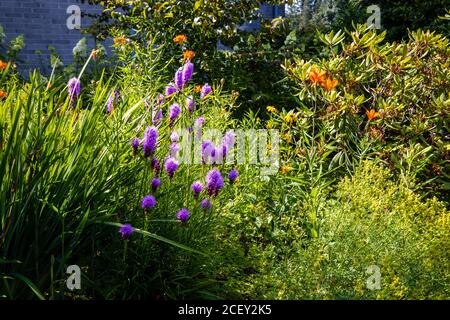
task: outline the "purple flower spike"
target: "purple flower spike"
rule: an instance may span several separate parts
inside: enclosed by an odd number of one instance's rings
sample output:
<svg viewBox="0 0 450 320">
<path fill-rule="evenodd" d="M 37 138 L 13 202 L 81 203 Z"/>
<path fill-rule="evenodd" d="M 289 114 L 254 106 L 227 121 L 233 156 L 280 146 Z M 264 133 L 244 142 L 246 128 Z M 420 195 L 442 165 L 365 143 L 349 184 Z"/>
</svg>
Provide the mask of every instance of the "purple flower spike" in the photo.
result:
<svg viewBox="0 0 450 320">
<path fill-rule="evenodd" d="M 231 183 L 233 184 L 235 181 L 239 176 L 239 172 L 235 169 L 234 169 L 229 172 L 228 177 Z"/>
<path fill-rule="evenodd" d="M 184 85 L 183 76 L 183 69 L 181 68 L 179 68 L 176 73 L 175 76 L 175 84 L 178 89 L 178 90 L 182 89 Z"/>
<path fill-rule="evenodd" d="M 173 131 L 170 136 L 171 142 L 178 142 L 179 140 L 179 136 L 177 132 Z"/>
<path fill-rule="evenodd" d="M 138 153 L 138 152 L 140 145 L 140 140 L 137 138 L 136 138 L 131 141 L 131 145 L 133 149 L 133 155 L 137 155 Z"/>
<path fill-rule="evenodd" d="M 208 172 L 208 173 L 206 177 L 206 182 L 208 190 L 208 194 L 211 196 L 217 196 L 220 190 L 223 188 L 224 184 L 223 178 L 219 170 L 217 169 L 213 169 Z"/>
<path fill-rule="evenodd" d="M 201 92 L 201 99 L 203 99 L 210 94 L 212 90 L 211 86 L 207 83 L 202 87 Z"/>
<path fill-rule="evenodd" d="M 172 143 L 169 148 L 170 150 L 170 156 L 176 158 L 177 155 L 180 150 L 180 148 L 178 144 L 176 143 Z"/>
<path fill-rule="evenodd" d="M 156 127 L 153 126 L 146 129 L 144 135 L 143 145 L 144 153 L 144 157 L 148 157 L 152 155 L 155 151 L 158 137 L 158 131 Z"/>
<path fill-rule="evenodd" d="M 205 121 L 204 117 L 198 117 L 195 121 L 194 128 L 200 128 L 204 125 Z"/>
<path fill-rule="evenodd" d="M 68 81 L 68 91 L 70 98 L 71 99 L 75 99 L 80 95 L 81 89 L 80 81 L 78 78 L 74 77 Z"/>
<path fill-rule="evenodd" d="M 153 178 L 151 182 L 152 192 L 156 192 L 158 188 L 159 188 L 161 183 L 160 179 L 156 178 Z"/>
<path fill-rule="evenodd" d="M 170 97 L 171 96 L 177 92 L 177 88 L 171 83 L 167 86 L 166 85 L 165 95 L 166 97 Z"/>
<path fill-rule="evenodd" d="M 119 94 L 115 89 L 114 91 L 109 97 L 107 103 L 107 113 L 110 114 L 112 112 L 114 103 L 118 101 L 119 95 Z"/>
<path fill-rule="evenodd" d="M 150 195 L 148 195 L 142 199 L 141 206 L 146 211 L 155 207 L 156 205 L 156 200 L 154 196 Z"/>
<path fill-rule="evenodd" d="M 123 226 L 119 228 L 119 231 L 124 239 L 129 239 L 134 231 L 134 228 L 129 224 L 124 224 Z"/>
<path fill-rule="evenodd" d="M 170 124 L 173 125 L 174 121 L 179 117 L 181 110 L 180 106 L 177 104 L 172 104 L 172 105 L 169 110 L 169 114 Z"/>
<path fill-rule="evenodd" d="M 161 94 L 159 94 L 158 98 L 157 103 L 159 106 L 163 104 L 165 100 L 165 96 Z"/>
<path fill-rule="evenodd" d="M 189 212 L 186 208 L 182 208 L 177 214 L 177 219 L 181 221 L 183 223 L 188 222 L 186 221 L 190 218 L 190 214 Z"/>
<path fill-rule="evenodd" d="M 184 66 L 182 72 L 182 78 L 183 84 L 184 86 L 187 82 L 191 80 L 193 75 L 194 69 L 194 64 L 189 61 L 187 61 Z"/>
<path fill-rule="evenodd" d="M 197 201 L 199 195 L 202 191 L 204 188 L 203 184 L 199 181 L 197 181 L 192 184 L 191 188 L 194 193 L 194 197 Z"/>
<path fill-rule="evenodd" d="M 159 175 L 161 169 L 160 164 L 157 158 L 153 157 L 151 161 L 151 168 L 154 172 L 155 175 Z"/>
<path fill-rule="evenodd" d="M 156 112 L 156 110 L 154 110 L 152 116 L 153 120 L 152 121 L 154 125 L 158 125 L 160 122 L 163 116 L 163 111 L 161 110 L 160 109 L 157 113 Z M 157 114 L 155 116 L 155 113 Z"/>
<path fill-rule="evenodd" d="M 201 203 L 201 208 L 206 211 L 208 211 L 212 209 L 212 204 L 210 200 L 208 199 L 204 199 Z"/>
<path fill-rule="evenodd" d="M 192 94 L 191 96 L 187 97 L 186 102 L 186 106 L 189 112 L 192 113 L 194 110 L 194 102 Z"/>
<path fill-rule="evenodd" d="M 178 161 L 172 157 L 169 157 L 165 162 L 165 169 L 169 177 L 169 178 L 173 178 L 173 176 L 176 170 L 178 169 L 179 165 Z"/>
<path fill-rule="evenodd" d="M 202 143 L 202 160 L 205 165 L 208 161 L 210 157 L 213 158 L 214 158 L 215 154 L 215 148 L 213 142 L 209 140 L 207 140 Z"/>
<path fill-rule="evenodd" d="M 227 131 L 224 137 L 223 142 L 224 145 L 228 147 L 226 148 L 232 148 L 234 146 L 235 142 L 235 135 L 233 131 Z"/>
</svg>

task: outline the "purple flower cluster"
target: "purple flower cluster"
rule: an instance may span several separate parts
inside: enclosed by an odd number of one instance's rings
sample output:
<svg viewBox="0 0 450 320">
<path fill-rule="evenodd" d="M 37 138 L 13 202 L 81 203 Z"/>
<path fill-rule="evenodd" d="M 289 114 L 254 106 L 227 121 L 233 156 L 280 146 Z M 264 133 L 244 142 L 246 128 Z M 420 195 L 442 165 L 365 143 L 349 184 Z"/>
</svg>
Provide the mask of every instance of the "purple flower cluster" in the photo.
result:
<svg viewBox="0 0 450 320">
<path fill-rule="evenodd" d="M 231 183 L 233 184 L 235 181 L 239 176 L 239 172 L 235 169 L 234 169 L 229 172 L 228 177 Z"/>
<path fill-rule="evenodd" d="M 151 168 L 154 172 L 155 176 L 158 176 L 161 170 L 160 163 L 157 158 L 153 157 L 151 161 Z"/>
<path fill-rule="evenodd" d="M 133 155 L 137 155 L 139 151 L 140 144 L 140 140 L 137 138 L 136 138 L 131 141 L 131 145 L 133 149 Z"/>
<path fill-rule="evenodd" d="M 181 221 L 183 223 L 187 222 L 187 221 L 190 217 L 190 213 L 186 208 L 182 208 L 177 214 L 177 219 Z"/>
<path fill-rule="evenodd" d="M 192 113 L 194 110 L 194 100 L 192 95 L 191 95 L 186 98 L 186 108 L 188 109 L 189 113 Z"/>
<path fill-rule="evenodd" d="M 201 208 L 206 211 L 208 211 L 212 209 L 212 204 L 210 200 L 208 199 L 204 199 L 201 203 Z"/>
<path fill-rule="evenodd" d="M 222 176 L 219 170 L 217 169 L 213 169 L 208 172 L 208 173 L 206 177 L 206 182 L 209 196 L 217 196 L 219 192 L 223 187 L 224 185 L 224 181 Z"/>
<path fill-rule="evenodd" d="M 192 184 L 191 188 L 194 193 L 194 198 L 197 200 L 200 194 L 204 188 L 203 184 L 199 181 L 197 181 Z"/>
<path fill-rule="evenodd" d="M 152 192 L 156 192 L 159 187 L 160 187 L 161 183 L 160 179 L 158 178 L 153 178 L 151 182 L 151 184 Z"/>
<path fill-rule="evenodd" d="M 78 78 L 74 77 L 68 81 L 68 92 L 71 100 L 74 99 L 76 99 L 80 94 L 81 90 L 81 86 L 80 81 Z"/>
<path fill-rule="evenodd" d="M 202 87 L 200 95 L 201 99 L 203 99 L 207 97 L 212 91 L 212 90 L 211 86 L 207 83 Z"/>
<path fill-rule="evenodd" d="M 155 207 L 156 205 L 156 200 L 154 196 L 153 195 L 150 195 L 146 196 L 142 199 L 141 206 L 146 211 Z"/>
<path fill-rule="evenodd" d="M 175 171 L 178 169 L 179 165 L 178 161 L 174 158 L 172 157 L 170 157 L 166 159 L 165 164 L 165 168 L 167 175 L 168 173 L 169 178 L 173 178 Z"/>
<path fill-rule="evenodd" d="M 113 109 L 114 103 L 118 101 L 119 97 L 119 93 L 115 90 L 114 91 L 109 97 L 107 103 L 107 113 L 109 114 L 111 113 Z"/>
<path fill-rule="evenodd" d="M 152 155 L 155 152 L 157 143 L 158 135 L 158 131 L 156 127 L 152 126 L 152 127 L 147 128 L 144 133 L 144 138 L 142 143 L 144 152 L 144 157 L 148 157 Z"/>
<path fill-rule="evenodd" d="M 181 112 L 181 108 L 180 107 L 178 104 L 172 104 L 169 110 L 169 116 L 170 124 L 172 127 L 175 121 L 179 116 Z"/>
<path fill-rule="evenodd" d="M 134 231 L 134 228 L 129 224 L 124 224 L 123 226 L 119 228 L 119 231 L 124 239 L 129 239 Z"/>
</svg>

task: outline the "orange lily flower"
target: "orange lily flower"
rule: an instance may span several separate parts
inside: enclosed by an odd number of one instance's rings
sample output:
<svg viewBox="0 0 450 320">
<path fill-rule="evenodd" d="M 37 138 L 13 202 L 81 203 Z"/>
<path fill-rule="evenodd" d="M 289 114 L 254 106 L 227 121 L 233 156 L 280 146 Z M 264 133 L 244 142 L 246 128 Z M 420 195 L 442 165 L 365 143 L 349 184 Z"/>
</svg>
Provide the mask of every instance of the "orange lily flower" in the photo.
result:
<svg viewBox="0 0 450 320">
<path fill-rule="evenodd" d="M 196 93 L 200 93 L 202 89 L 202 86 L 200 85 L 196 85 L 194 89 L 195 94 Z"/>
<path fill-rule="evenodd" d="M 6 96 L 9 94 L 6 94 L 8 93 L 2 90 L 0 90 L 0 98 L 8 97 Z"/>
<path fill-rule="evenodd" d="M 188 39 L 186 35 L 176 35 L 178 36 L 174 37 L 173 42 L 177 44 L 180 43 L 186 42 Z"/>
<path fill-rule="evenodd" d="M 334 89 L 338 84 L 338 80 L 336 79 L 329 78 L 327 77 L 321 84 L 324 89 L 328 92 Z"/>
<path fill-rule="evenodd" d="M 375 111 L 374 109 L 369 110 L 371 111 L 366 111 L 366 114 L 369 121 L 371 121 L 375 118 L 380 116 L 380 113 Z"/>
<path fill-rule="evenodd" d="M 6 69 L 7 65 L 7 63 L 1 60 L 0 61 L 0 70 L 2 70 Z"/>
<path fill-rule="evenodd" d="M 192 61 L 194 59 L 195 55 L 196 55 L 194 51 L 190 50 L 186 50 L 183 54 L 184 60 L 188 60 Z"/>
<path fill-rule="evenodd" d="M 311 69 L 311 70 L 309 73 L 309 77 L 311 81 L 315 84 L 324 82 L 326 74 L 326 72 L 315 66 L 314 65 Z"/>
</svg>

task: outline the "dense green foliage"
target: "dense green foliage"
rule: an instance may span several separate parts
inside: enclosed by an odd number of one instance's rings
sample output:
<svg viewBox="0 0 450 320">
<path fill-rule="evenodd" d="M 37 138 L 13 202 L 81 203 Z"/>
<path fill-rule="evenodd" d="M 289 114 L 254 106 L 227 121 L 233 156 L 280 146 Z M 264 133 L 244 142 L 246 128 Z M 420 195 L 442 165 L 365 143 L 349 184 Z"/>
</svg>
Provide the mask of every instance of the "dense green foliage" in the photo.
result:
<svg viewBox="0 0 450 320">
<path fill-rule="evenodd" d="M 109 57 L 103 47 L 87 48 L 83 39 L 74 50 L 74 63 L 63 70 L 55 52 L 51 62 L 53 73 L 47 78 L 34 71 L 27 80 L 20 77 L 13 65 L 14 54 L 10 54 L 0 66 L 0 299 L 9 299 L 259 299 L 450 299 L 450 123 L 450 40 L 437 32 L 418 30 L 407 34 L 402 25 L 392 33 L 366 29 L 366 25 L 316 34 L 316 28 L 324 30 L 347 26 L 349 14 L 357 23 L 360 1 L 352 1 L 346 6 L 335 0 L 327 12 L 326 1 L 302 2 L 304 16 L 263 22 L 258 33 L 235 29 L 254 14 L 255 1 L 230 2 L 229 8 L 212 1 L 124 1 L 106 4 L 107 9 L 90 31 L 100 37 L 111 35 L 115 38 Z M 218 145 L 227 130 L 278 129 L 281 139 L 278 170 L 270 175 L 249 159 L 256 130 L 247 135 L 246 161 L 242 163 L 184 163 L 175 147 L 198 136 L 201 116 L 204 129 L 218 129 L 218 136 L 202 137 Z M 68 265 L 80 265 L 82 272 L 82 289 L 70 291 L 65 284 Z M 208 172 L 217 168 L 225 180 L 215 196 L 209 185 Z M 194 75 L 180 85 L 171 88 L 185 72 L 190 60 L 194 65 Z M 156 149 L 146 154 L 149 129 L 157 130 Z M 430 17 L 418 17 L 415 26 L 441 29 Z M 381 274 L 379 289 L 367 285 L 375 267 Z M 277 153 L 277 141 L 269 140 L 264 155 Z M 206 186 L 196 197 L 191 185 L 198 180 Z M 216 40 L 223 40 L 233 51 L 217 51 Z M 171 175 L 166 162 L 174 158 L 181 161 Z M 233 168 L 240 172 L 236 181 L 226 176 Z M 178 216 L 183 207 L 190 211 L 189 219 Z M 75 91 L 73 76 L 81 80 L 80 92 Z M 156 203 L 144 205 L 145 196 L 153 195 Z M 213 209 L 202 208 L 201 201 L 209 199 Z M 427 0 L 420 4 L 426 13 L 430 5 Z M 155 178 L 161 179 L 157 189 L 152 184 Z M 190 108 L 188 98 L 195 102 Z"/>
</svg>

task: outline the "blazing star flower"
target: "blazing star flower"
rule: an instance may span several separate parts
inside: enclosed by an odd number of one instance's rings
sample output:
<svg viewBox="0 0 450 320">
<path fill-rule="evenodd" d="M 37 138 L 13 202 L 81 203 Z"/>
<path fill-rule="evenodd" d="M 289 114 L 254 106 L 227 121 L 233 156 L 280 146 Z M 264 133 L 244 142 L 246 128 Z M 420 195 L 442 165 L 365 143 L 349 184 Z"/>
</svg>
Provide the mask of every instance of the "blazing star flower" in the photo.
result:
<svg viewBox="0 0 450 320">
<path fill-rule="evenodd" d="M 179 165 L 178 161 L 174 158 L 172 157 L 170 157 L 166 159 L 165 164 L 165 169 L 169 177 L 169 178 L 173 178 L 173 176 L 176 170 L 178 169 Z"/>
<path fill-rule="evenodd" d="M 201 139 L 202 133 L 202 127 L 205 122 L 205 119 L 202 117 L 200 117 L 196 119 L 194 124 L 194 128 L 196 131 L 196 135 L 198 139 Z"/>
<path fill-rule="evenodd" d="M 193 96 L 191 95 L 186 98 L 186 106 L 189 112 L 192 113 L 194 110 L 194 103 Z"/>
<path fill-rule="evenodd" d="M 156 200 L 154 196 L 153 195 L 149 195 L 147 196 L 146 196 L 142 199 L 141 206 L 144 210 L 148 210 L 154 208 L 156 205 Z"/>
<path fill-rule="evenodd" d="M 197 181 L 192 184 L 191 188 L 194 193 L 194 198 L 197 199 L 198 199 L 199 194 L 201 193 L 204 188 L 203 184 L 199 181 Z"/>
<path fill-rule="evenodd" d="M 179 105 L 177 104 L 172 104 L 172 105 L 169 110 L 169 114 L 170 124 L 173 125 L 174 121 L 179 117 L 181 110 Z"/>
<path fill-rule="evenodd" d="M 136 138 L 131 141 L 131 145 L 133 148 L 133 154 L 136 155 L 137 155 L 140 144 L 140 140 L 137 138 Z"/>
<path fill-rule="evenodd" d="M 224 184 L 223 178 L 219 170 L 217 169 L 213 169 L 208 172 L 208 173 L 206 177 L 206 182 L 209 196 L 217 196 L 220 190 L 223 188 Z"/>
<path fill-rule="evenodd" d="M 186 208 L 182 208 L 177 214 L 177 219 L 181 221 L 183 223 L 188 222 L 186 221 L 190 218 L 190 214 L 189 212 Z"/>
<path fill-rule="evenodd" d="M 200 117 L 195 120 L 194 128 L 201 128 L 205 122 L 205 121 L 204 117 Z"/>
<path fill-rule="evenodd" d="M 209 158 L 212 157 L 214 157 L 213 153 L 215 152 L 215 148 L 213 142 L 209 140 L 207 140 L 202 143 L 202 157 L 203 163 L 207 163 Z"/>
<path fill-rule="evenodd" d="M 175 131 L 173 131 L 170 136 L 171 142 L 178 142 L 179 140 L 179 136 L 177 132 Z"/>
<path fill-rule="evenodd" d="M 126 239 L 130 238 L 133 232 L 134 232 L 134 228 L 129 224 L 124 224 L 123 226 L 119 228 L 119 231 L 124 239 Z"/>
<path fill-rule="evenodd" d="M 226 132 L 226 133 L 223 140 L 223 144 L 228 148 L 232 148 L 234 146 L 235 140 L 235 136 L 234 132 L 230 130 L 231 131 Z"/>
<path fill-rule="evenodd" d="M 144 135 L 144 139 L 142 143 L 144 151 L 144 157 L 148 157 L 154 153 L 155 152 L 158 136 L 158 131 L 156 127 L 153 126 L 146 129 Z"/>
<path fill-rule="evenodd" d="M 175 84 L 178 89 L 182 89 L 184 87 L 183 74 L 183 70 L 184 69 L 180 68 L 176 71 L 175 76 Z"/>
<path fill-rule="evenodd" d="M 234 169 L 229 172 L 228 177 L 231 183 L 233 184 L 235 181 L 239 176 L 239 172 L 235 169 Z"/>
<path fill-rule="evenodd" d="M 202 87 L 202 89 L 200 95 L 201 95 L 201 99 L 203 99 L 210 94 L 212 90 L 211 86 L 207 83 Z"/>
<path fill-rule="evenodd" d="M 118 100 L 119 96 L 119 94 L 115 89 L 114 91 L 109 97 L 107 103 L 107 112 L 109 115 L 112 111 L 114 103 Z"/>
<path fill-rule="evenodd" d="M 170 150 L 170 156 L 176 158 L 177 155 L 180 150 L 180 148 L 178 144 L 176 143 L 172 143 L 169 148 Z"/>
<path fill-rule="evenodd" d="M 204 199 L 201 203 L 201 208 L 206 211 L 208 211 L 212 209 L 212 204 L 210 200 L 208 199 Z"/>
<path fill-rule="evenodd" d="M 166 85 L 165 94 L 166 98 L 167 97 L 171 96 L 177 92 L 178 91 L 176 87 L 171 83 L 169 83 L 167 87 Z"/>
<path fill-rule="evenodd" d="M 160 169 L 160 164 L 157 158 L 153 157 L 151 161 L 151 169 L 154 171 L 155 175 L 159 175 L 161 168 Z"/>
<path fill-rule="evenodd" d="M 72 77 L 68 82 L 68 92 L 71 100 L 72 99 L 77 98 L 80 94 L 81 88 L 79 79 L 75 77 Z"/>
<path fill-rule="evenodd" d="M 163 104 L 165 100 L 165 96 L 161 94 L 159 94 L 157 102 L 158 106 L 159 105 Z"/>
<path fill-rule="evenodd" d="M 153 178 L 151 182 L 151 184 L 152 192 L 156 192 L 158 188 L 159 188 L 161 183 L 160 179 L 156 178 Z"/>
<path fill-rule="evenodd" d="M 163 117 L 163 111 L 161 110 L 160 109 L 156 115 L 155 114 L 152 121 L 154 125 L 155 125 L 159 124 L 161 120 Z"/>
<path fill-rule="evenodd" d="M 183 86 L 189 81 L 191 80 L 193 75 L 194 69 L 194 65 L 188 60 L 185 64 L 182 71 L 182 76 Z"/>
</svg>

